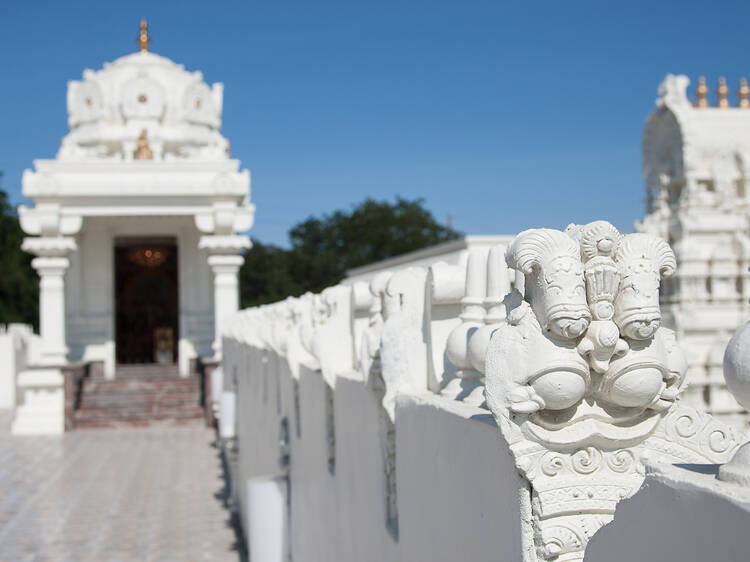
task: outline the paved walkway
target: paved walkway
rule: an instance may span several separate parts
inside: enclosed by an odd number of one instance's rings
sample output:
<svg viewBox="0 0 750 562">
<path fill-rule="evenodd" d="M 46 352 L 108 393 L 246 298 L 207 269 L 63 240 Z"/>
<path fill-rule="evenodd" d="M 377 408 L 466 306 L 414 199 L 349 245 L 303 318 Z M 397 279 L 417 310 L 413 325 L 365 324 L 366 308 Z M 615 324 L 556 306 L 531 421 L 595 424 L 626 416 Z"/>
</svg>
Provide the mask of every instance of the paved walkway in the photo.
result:
<svg viewBox="0 0 750 562">
<path fill-rule="evenodd" d="M 0 432 L 0 560 L 23 561 L 127 562 L 132 561 L 236 561 L 241 559 L 234 530 L 228 512 L 223 506 L 224 482 L 219 452 L 212 444 L 215 434 L 198 421 L 189 425 L 107 430 L 78 430 L 60 437 L 16 437 Z"/>
</svg>

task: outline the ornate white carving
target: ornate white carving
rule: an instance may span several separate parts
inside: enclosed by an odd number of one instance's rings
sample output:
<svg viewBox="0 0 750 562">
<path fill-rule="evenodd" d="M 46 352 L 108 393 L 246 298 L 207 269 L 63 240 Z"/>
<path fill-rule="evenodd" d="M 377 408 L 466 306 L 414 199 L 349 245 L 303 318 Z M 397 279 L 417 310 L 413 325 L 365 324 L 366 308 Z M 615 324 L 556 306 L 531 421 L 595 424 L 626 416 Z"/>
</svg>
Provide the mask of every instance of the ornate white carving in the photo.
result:
<svg viewBox="0 0 750 562">
<path fill-rule="evenodd" d="M 688 352 L 688 361 L 694 382 L 686 390 L 683 400 L 738 424 L 747 421 L 747 415 L 724 386 L 720 375 L 721 363 L 715 349 L 725 347 L 731 334 L 750 318 L 750 275 L 747 257 L 742 248 L 747 247 L 750 237 L 747 217 L 750 210 L 750 176 L 747 172 L 747 157 L 750 152 L 750 113 L 741 108 L 694 107 L 686 92 L 690 81 L 686 76 L 667 75 L 660 87 L 656 106 L 647 121 L 643 134 L 643 170 L 647 199 L 645 218 L 636 224 L 636 230 L 665 238 L 673 245 L 677 256 L 678 271 L 662 287 L 661 302 L 665 324 L 679 333 L 681 343 Z"/>
<path fill-rule="evenodd" d="M 325 289 L 317 300 L 319 307 L 319 313 L 315 318 L 316 325 L 313 337 L 312 345 L 315 356 L 318 360 L 324 379 L 329 386 L 334 389 L 337 374 L 351 371 L 354 363 L 352 351 L 350 326 L 351 322 L 351 288 L 339 285 Z"/>
<path fill-rule="evenodd" d="M 369 288 L 372 295 L 368 326 L 363 335 L 360 347 L 359 367 L 365 382 L 371 388 L 382 386 L 380 374 L 381 370 L 380 352 L 381 338 L 384 320 L 383 303 L 386 286 L 393 272 L 387 271 L 379 273 L 371 282 Z"/>
<path fill-rule="evenodd" d="M 228 141 L 220 135 L 223 89 L 222 84 L 206 85 L 200 72 L 186 72 L 183 66 L 150 52 L 140 52 L 120 58 L 97 71 L 85 70 L 82 81 L 69 81 L 67 101 L 71 131 L 63 140 L 58 157 L 62 160 L 128 160 L 134 146 L 134 141 L 143 126 L 147 125 L 150 142 L 156 160 L 186 159 L 219 161 L 228 159 Z"/>
<path fill-rule="evenodd" d="M 465 292 L 465 282 L 466 274 L 465 269 L 457 265 L 450 265 L 444 262 L 439 262 L 432 265 L 428 268 L 426 283 L 426 293 L 427 303 L 425 311 L 425 325 L 428 330 L 427 346 L 428 372 L 428 388 L 434 392 L 439 392 L 455 376 L 456 368 L 447 358 L 446 349 L 447 339 L 454 329 L 461 323 L 460 315 L 460 302 Z"/>
<path fill-rule="evenodd" d="M 196 82 L 187 87 L 184 94 L 183 103 L 184 110 L 187 121 L 198 124 L 206 125 L 217 128 L 220 126 L 220 113 L 214 106 L 214 101 L 211 89 L 204 82 Z M 219 84 L 214 87 L 221 87 Z"/>
<path fill-rule="evenodd" d="M 129 81 L 123 86 L 120 96 L 120 103 L 123 116 L 127 119 L 160 119 L 163 115 L 165 107 L 165 98 L 163 89 L 157 81 L 144 76 L 140 76 Z"/>
<path fill-rule="evenodd" d="M 731 339 L 725 352 L 723 364 L 724 378 L 729 389 L 740 404 L 746 408 L 750 408 L 750 323 L 746 323 Z M 719 478 L 725 481 L 737 483 L 746 486 L 750 486 L 750 440 L 737 451 L 731 461 L 719 469 Z"/>
<path fill-rule="evenodd" d="M 68 91 L 68 98 L 67 102 L 69 115 L 69 125 L 73 127 L 83 123 L 95 121 L 104 116 L 104 110 L 103 95 L 99 86 L 96 82 L 86 80 L 81 82 L 71 82 Z"/>
<path fill-rule="evenodd" d="M 307 293 L 293 300 L 287 305 L 290 311 L 292 328 L 288 338 L 287 347 L 287 360 L 293 377 L 298 381 L 300 374 L 300 366 L 303 365 L 312 370 L 317 370 L 320 366 L 318 360 L 312 353 L 313 321 L 313 293 Z"/>
<path fill-rule="evenodd" d="M 472 336 L 469 342 L 469 357 L 473 367 L 484 376 L 486 369 L 486 353 L 492 335 L 497 328 L 506 321 L 506 312 L 504 300 L 505 296 L 509 294 L 511 290 L 509 271 L 505 261 L 505 253 L 507 249 L 506 245 L 500 244 L 490 249 L 487 260 L 486 296 L 483 303 L 486 310 L 484 317 L 484 326 L 479 327 Z"/>
<path fill-rule="evenodd" d="M 643 481 L 643 462 L 656 459 L 678 462 L 723 458 L 737 446 L 736 435 L 729 429 L 688 409 L 674 407 L 684 383 L 686 363 L 671 331 L 660 326 L 661 316 L 658 301 L 660 279 L 675 272 L 675 257 L 666 242 L 650 235 L 636 234 L 621 236 L 612 225 L 600 220 L 587 225 L 569 227 L 567 233 L 548 229 L 529 230 L 518 235 L 505 254 L 509 266 L 525 273 L 525 299 L 517 291 L 506 298 L 507 323 L 499 325 L 494 332 L 486 358 L 486 399 L 515 457 L 518 468 L 531 482 L 536 547 L 542 560 L 581 560 L 586 543 L 595 531 L 610 520 L 617 502 L 635 492 Z M 696 431 L 682 431 L 686 419 L 694 420 Z"/>
<path fill-rule="evenodd" d="M 410 268 L 397 271 L 391 276 L 386 286 L 383 296 L 383 319 L 380 350 L 381 374 L 385 387 L 382 405 L 392 420 L 395 416 L 395 399 L 398 394 L 403 393 L 415 394 L 426 390 L 427 353 L 422 331 L 425 302 L 425 285 L 426 271 L 421 268 Z"/>
<path fill-rule="evenodd" d="M 461 322 L 450 334 L 446 343 L 446 355 L 449 360 L 456 368 L 455 378 L 450 380 L 441 392 L 444 396 L 465 401 L 478 406 L 484 402 L 484 389 L 482 383 L 482 372 L 476 369 L 472 362 L 470 351 L 470 342 L 475 336 L 479 329 L 483 327 L 486 314 L 484 306 L 484 300 L 486 293 L 486 271 L 487 255 L 483 252 L 476 250 L 470 252 L 467 263 L 466 276 L 465 294 L 461 300 Z"/>
</svg>

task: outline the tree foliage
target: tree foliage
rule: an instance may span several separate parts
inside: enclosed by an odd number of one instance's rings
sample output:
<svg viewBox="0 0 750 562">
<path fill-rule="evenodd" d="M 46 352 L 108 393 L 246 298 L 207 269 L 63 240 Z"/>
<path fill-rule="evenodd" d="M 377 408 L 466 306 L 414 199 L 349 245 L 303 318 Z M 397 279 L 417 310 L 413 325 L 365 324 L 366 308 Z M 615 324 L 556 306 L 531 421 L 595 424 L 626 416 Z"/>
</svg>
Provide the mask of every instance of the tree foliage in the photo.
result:
<svg viewBox="0 0 750 562">
<path fill-rule="evenodd" d="M 321 218 L 311 217 L 293 227 L 289 233 L 291 249 L 284 249 L 256 242 L 246 255 L 246 259 L 240 274 L 241 300 L 243 307 L 278 301 L 290 295 L 299 295 L 307 291 L 319 291 L 340 281 L 350 269 L 457 238 L 459 233 L 438 223 L 420 198 L 413 201 L 397 198 L 395 203 L 367 199 L 348 211 L 340 210 Z"/>
<path fill-rule="evenodd" d="M 7 193 L 0 188 L 0 258 L 3 262 L 0 266 L 0 323 L 20 322 L 37 325 L 38 321 L 38 279 L 30 264 L 32 257 L 20 249 L 24 235 L 20 227 L 18 219 L 9 203 Z"/>
</svg>

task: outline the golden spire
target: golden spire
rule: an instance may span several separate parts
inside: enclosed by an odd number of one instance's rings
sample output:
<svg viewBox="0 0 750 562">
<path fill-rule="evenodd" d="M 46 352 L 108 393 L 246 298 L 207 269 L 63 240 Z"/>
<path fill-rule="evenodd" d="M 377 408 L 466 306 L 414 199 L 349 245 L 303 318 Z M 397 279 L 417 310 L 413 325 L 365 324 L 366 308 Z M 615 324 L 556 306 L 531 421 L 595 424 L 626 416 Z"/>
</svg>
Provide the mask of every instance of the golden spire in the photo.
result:
<svg viewBox="0 0 750 562">
<path fill-rule="evenodd" d="M 750 97 L 750 87 L 748 87 L 748 83 L 746 78 L 741 78 L 740 82 L 740 86 L 738 92 L 739 102 L 738 107 L 743 108 L 750 108 L 750 102 L 748 98 Z"/>
<path fill-rule="evenodd" d="M 723 77 L 719 78 L 719 82 L 717 90 L 718 102 L 717 106 L 721 108 L 725 108 L 730 107 L 729 101 L 728 99 L 729 89 L 726 83 L 726 79 Z"/>
<path fill-rule="evenodd" d="M 698 85 L 696 89 L 697 100 L 695 106 L 699 108 L 704 108 L 709 106 L 707 98 L 708 92 L 708 88 L 706 84 L 706 80 L 703 76 L 699 78 Z"/>
<path fill-rule="evenodd" d="M 148 25 L 146 19 L 142 19 L 140 23 L 140 29 L 137 42 L 139 46 L 141 52 L 147 52 L 149 46 L 151 42 L 150 37 L 148 31 Z"/>
<path fill-rule="evenodd" d="M 141 132 L 137 140 L 136 147 L 134 154 L 134 158 L 137 160 L 153 160 L 153 153 L 149 146 L 147 131 L 144 127 Z"/>
</svg>

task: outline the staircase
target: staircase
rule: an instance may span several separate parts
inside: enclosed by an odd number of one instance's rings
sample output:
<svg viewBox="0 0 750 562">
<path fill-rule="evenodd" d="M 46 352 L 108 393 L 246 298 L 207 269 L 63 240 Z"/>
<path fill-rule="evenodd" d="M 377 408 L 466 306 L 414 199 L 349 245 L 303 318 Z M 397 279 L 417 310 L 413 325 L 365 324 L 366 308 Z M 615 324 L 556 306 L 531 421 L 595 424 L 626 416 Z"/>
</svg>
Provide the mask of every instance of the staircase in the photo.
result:
<svg viewBox="0 0 750 562">
<path fill-rule="evenodd" d="M 83 378 L 77 403 L 73 415 L 74 427 L 106 427 L 150 425 L 154 423 L 180 423 L 203 418 L 202 400 L 200 378 L 194 374 L 186 378 L 180 378 L 177 367 L 173 365 L 146 364 L 142 365 L 117 365 L 114 381 L 105 379 L 100 375 Z"/>
</svg>

